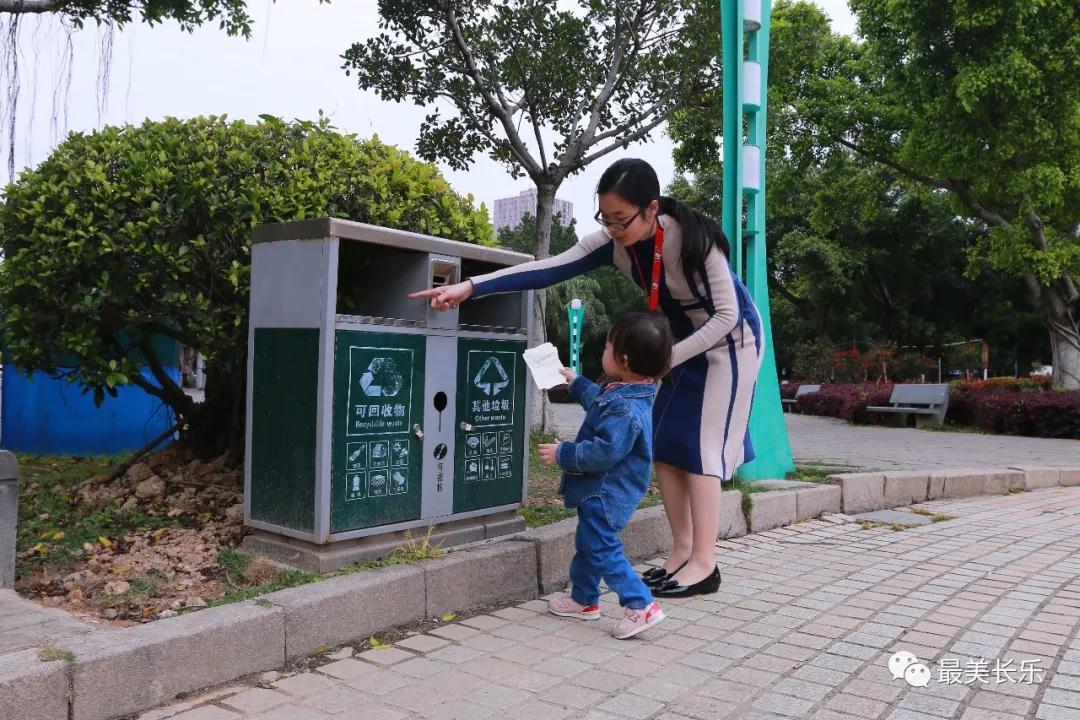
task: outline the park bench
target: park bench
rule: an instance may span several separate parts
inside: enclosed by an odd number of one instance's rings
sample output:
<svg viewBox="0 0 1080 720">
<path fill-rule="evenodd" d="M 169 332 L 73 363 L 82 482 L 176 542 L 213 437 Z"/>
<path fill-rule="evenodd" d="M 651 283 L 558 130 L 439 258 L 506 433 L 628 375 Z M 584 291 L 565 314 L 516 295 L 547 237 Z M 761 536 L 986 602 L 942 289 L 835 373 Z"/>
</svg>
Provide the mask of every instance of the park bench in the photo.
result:
<svg viewBox="0 0 1080 720">
<path fill-rule="evenodd" d="M 783 408 L 788 411 L 792 410 L 799 397 L 803 395 L 819 391 L 822 385 L 818 384 L 808 385 L 804 384 L 799 386 L 797 390 L 794 398 L 786 398 L 782 399 Z"/>
<path fill-rule="evenodd" d="M 949 384 L 897 384 L 893 389 L 888 406 L 868 406 L 866 411 L 898 416 L 899 426 L 906 426 L 907 415 L 914 415 L 916 427 L 922 427 L 929 425 L 943 426 L 948 404 Z"/>
</svg>

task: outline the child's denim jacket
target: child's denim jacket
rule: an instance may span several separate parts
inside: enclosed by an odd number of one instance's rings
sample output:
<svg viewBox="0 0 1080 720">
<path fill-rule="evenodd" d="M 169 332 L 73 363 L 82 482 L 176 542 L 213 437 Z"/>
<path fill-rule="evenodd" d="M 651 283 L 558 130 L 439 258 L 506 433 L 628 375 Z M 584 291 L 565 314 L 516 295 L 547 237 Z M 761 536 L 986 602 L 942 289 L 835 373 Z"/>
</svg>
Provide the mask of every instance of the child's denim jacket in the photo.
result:
<svg viewBox="0 0 1080 720">
<path fill-rule="evenodd" d="M 617 531 L 624 528 L 646 493 L 651 477 L 652 451 L 652 408 L 656 391 L 655 384 L 623 384 L 601 392 L 601 387 L 581 375 L 570 386 L 570 396 L 580 402 L 587 412 L 575 442 L 561 441 L 557 449 L 557 462 L 564 472 L 559 492 L 564 495 L 566 508 L 574 508 L 588 498 L 600 497 L 608 523 Z"/>
</svg>

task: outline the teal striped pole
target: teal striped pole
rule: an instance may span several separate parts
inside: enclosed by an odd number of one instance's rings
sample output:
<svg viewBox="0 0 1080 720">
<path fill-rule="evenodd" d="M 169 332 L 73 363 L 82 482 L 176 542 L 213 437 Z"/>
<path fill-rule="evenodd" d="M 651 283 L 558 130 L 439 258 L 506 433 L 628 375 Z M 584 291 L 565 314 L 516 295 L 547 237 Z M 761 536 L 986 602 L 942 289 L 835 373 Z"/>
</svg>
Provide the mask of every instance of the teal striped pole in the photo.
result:
<svg viewBox="0 0 1080 720">
<path fill-rule="evenodd" d="M 738 468 L 737 476 L 744 480 L 783 478 L 794 466 L 781 403 L 773 344 L 767 282 L 765 190 L 765 171 L 767 88 L 771 0 L 721 0 L 722 22 L 723 102 L 723 228 L 732 246 L 731 261 L 734 270 L 744 281 L 761 315 L 765 347 L 763 363 L 755 390 L 749 432 L 756 452 L 756 459 Z M 750 57 L 743 59 L 744 44 Z"/>
<path fill-rule="evenodd" d="M 571 300 L 567 308 L 569 327 L 569 337 L 570 341 L 569 360 L 571 369 L 577 374 L 581 374 L 581 333 L 585 311 L 584 305 L 580 299 L 575 298 Z"/>
</svg>

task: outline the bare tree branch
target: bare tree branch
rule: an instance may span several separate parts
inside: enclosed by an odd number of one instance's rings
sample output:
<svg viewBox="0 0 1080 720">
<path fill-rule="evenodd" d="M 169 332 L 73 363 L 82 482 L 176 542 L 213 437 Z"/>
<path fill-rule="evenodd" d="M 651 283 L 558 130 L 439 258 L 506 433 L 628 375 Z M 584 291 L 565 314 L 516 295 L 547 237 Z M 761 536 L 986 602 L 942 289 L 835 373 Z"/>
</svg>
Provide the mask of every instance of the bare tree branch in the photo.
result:
<svg viewBox="0 0 1080 720">
<path fill-rule="evenodd" d="M 665 121 L 665 116 L 660 116 L 648 124 L 640 128 L 633 133 L 581 159 L 576 165 L 576 167 L 582 167 L 587 165 L 599 158 L 615 150 L 623 147 L 644 137 L 655 128 Z"/>
<path fill-rule="evenodd" d="M 932 186 L 951 191 L 956 189 L 952 183 L 916 172 L 887 157 L 870 151 L 842 137 L 831 137 L 833 141 L 848 148 L 862 156 L 891 168 L 910 178 Z"/>
<path fill-rule="evenodd" d="M 565 153 L 562 164 L 565 168 L 571 164 L 567 161 L 573 157 L 582 155 L 587 148 L 593 146 L 597 141 L 594 136 L 600 120 L 600 113 L 610 100 L 622 76 L 620 72 L 624 55 L 627 36 L 626 29 L 630 28 L 629 35 L 634 41 L 635 48 L 640 46 L 640 38 L 633 28 L 639 27 L 644 14 L 646 2 L 642 0 L 639 4 L 633 21 L 628 24 L 622 22 L 621 14 L 617 15 L 612 54 L 604 84 L 594 99 L 589 110 L 589 121 L 586 127 L 568 146 L 569 152 Z"/>
<path fill-rule="evenodd" d="M 646 110 L 627 121 L 619 126 L 594 137 L 592 144 L 597 144 L 610 138 L 619 136 L 628 129 L 644 122 L 651 116 L 663 109 L 667 110 L 667 106 L 671 103 L 669 99 L 665 99 L 655 103 Z M 666 117 L 668 113 L 664 111 L 661 116 Z"/>
<path fill-rule="evenodd" d="M 475 88 L 491 110 L 499 120 L 518 159 L 531 175 L 543 172 L 522 141 L 513 123 L 513 119 L 507 108 L 494 98 L 480 74 L 475 59 L 465 39 L 455 13 L 451 7 L 447 6 L 444 11 L 447 22 L 451 29 L 455 44 L 466 64 L 468 76 L 472 79 Z"/>
</svg>

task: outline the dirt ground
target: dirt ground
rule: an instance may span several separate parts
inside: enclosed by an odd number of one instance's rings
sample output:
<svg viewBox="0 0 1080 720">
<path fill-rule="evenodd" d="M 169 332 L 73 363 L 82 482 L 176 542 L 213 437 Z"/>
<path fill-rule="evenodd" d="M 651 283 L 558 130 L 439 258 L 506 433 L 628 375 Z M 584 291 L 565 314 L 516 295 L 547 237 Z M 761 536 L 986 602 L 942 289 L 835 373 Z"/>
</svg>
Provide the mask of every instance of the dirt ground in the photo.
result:
<svg viewBox="0 0 1080 720">
<path fill-rule="evenodd" d="M 173 450 L 164 450 L 132 466 L 122 478 L 106 483 L 100 475 L 55 492 L 79 511 L 67 524 L 58 523 L 40 533 L 41 542 L 20 552 L 20 559 L 33 569 L 18 581 L 16 590 L 42 604 L 125 625 L 145 621 L 187 608 L 201 607 L 223 596 L 229 588 L 228 568 L 218 563 L 221 550 L 236 547 L 243 537 L 242 469 L 226 467 L 224 458 L 208 463 L 184 458 Z M 105 526 L 121 531 L 83 538 L 79 534 L 106 517 Z M 48 511 L 30 520 L 48 524 Z M 40 557 L 51 550 L 50 563 Z"/>
<path fill-rule="evenodd" d="M 131 625 L 314 580 L 319 576 L 297 571 L 282 571 L 269 563 L 236 551 L 246 532 L 243 523 L 243 467 L 227 467 L 224 457 L 209 463 L 190 459 L 171 447 L 134 464 L 119 480 L 104 482 L 106 463 L 76 458 L 27 459 L 24 468 L 24 493 L 20 505 L 20 565 L 26 569 L 15 587 L 21 594 L 42 604 L 121 626 Z M 559 470 L 538 464 L 533 451 L 528 499 L 523 513 L 530 525 L 547 524 L 568 515 L 558 494 Z"/>
</svg>

